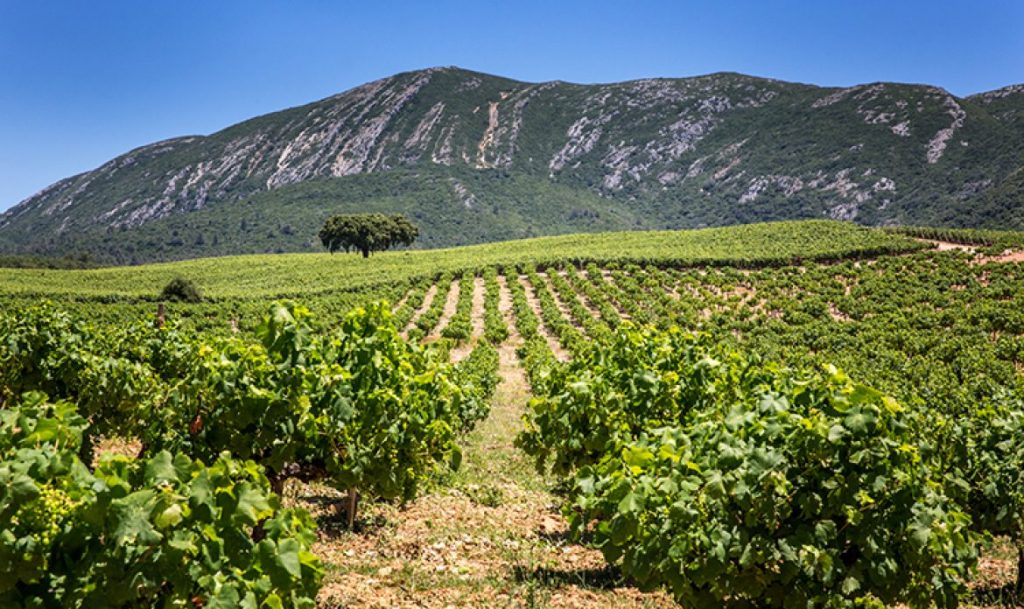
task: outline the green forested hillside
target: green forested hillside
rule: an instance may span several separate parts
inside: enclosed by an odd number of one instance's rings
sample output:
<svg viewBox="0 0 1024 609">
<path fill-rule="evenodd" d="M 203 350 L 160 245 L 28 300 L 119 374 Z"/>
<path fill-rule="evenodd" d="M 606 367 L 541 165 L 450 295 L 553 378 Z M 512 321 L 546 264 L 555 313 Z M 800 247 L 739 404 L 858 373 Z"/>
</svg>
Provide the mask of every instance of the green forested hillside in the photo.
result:
<svg viewBox="0 0 1024 609">
<path fill-rule="evenodd" d="M 458 170 L 443 168 L 401 169 L 392 172 L 310 180 L 259 194 L 235 204 L 214 205 L 192 213 L 172 215 L 146 223 L 134 229 L 121 228 L 100 232 L 90 231 L 63 239 L 56 237 L 51 241 L 56 248 L 92 252 L 100 258 L 117 264 L 209 256 L 255 253 L 307 252 L 321 249 L 317 232 L 327 217 L 338 213 L 399 212 L 406 214 L 422 231 L 417 248 L 445 247 L 563 233 L 606 231 L 660 226 L 653 218 L 645 217 L 621 202 L 524 174 L 511 174 L 493 170 Z"/>
</svg>

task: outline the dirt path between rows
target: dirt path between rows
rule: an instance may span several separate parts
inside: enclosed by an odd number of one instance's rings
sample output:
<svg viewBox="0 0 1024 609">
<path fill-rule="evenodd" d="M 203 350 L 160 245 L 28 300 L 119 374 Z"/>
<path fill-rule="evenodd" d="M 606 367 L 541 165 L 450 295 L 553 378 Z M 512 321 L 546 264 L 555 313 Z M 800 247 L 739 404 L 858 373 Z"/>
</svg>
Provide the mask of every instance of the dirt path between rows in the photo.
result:
<svg viewBox="0 0 1024 609">
<path fill-rule="evenodd" d="M 618 293 L 618 289 L 610 272 L 606 271 L 602 271 L 602 280 L 609 285 L 608 289 L 603 294 L 608 303 L 616 310 L 619 315 L 621 320 L 627 321 L 632 319 L 631 315 L 624 309 L 618 299 L 609 292 Z M 586 281 L 590 281 L 590 275 L 586 270 L 580 272 Z"/>
<path fill-rule="evenodd" d="M 674 300 L 681 300 L 682 297 L 676 286 L 676 279 L 663 271 L 661 271 L 660 277 L 653 275 L 647 275 L 655 278 L 662 287 L 667 295 Z"/>
<path fill-rule="evenodd" d="M 435 283 L 429 287 L 424 296 L 423 301 L 411 317 L 409 322 L 404 329 L 400 333 L 403 339 L 407 339 L 409 331 L 416 326 L 417 321 L 429 308 L 438 291 L 438 285 Z"/>
<path fill-rule="evenodd" d="M 538 333 L 544 338 L 555 357 L 560 361 L 567 361 L 572 358 L 555 336 L 551 332 L 543 320 L 542 310 L 533 287 L 526 275 L 520 275 L 517 279 L 524 288 L 527 302 L 537 319 L 538 323 Z"/>
<path fill-rule="evenodd" d="M 514 362 L 518 360 L 515 354 L 516 349 L 522 345 L 524 341 L 515 323 L 511 291 L 508 287 L 507 280 L 504 275 L 498 275 L 497 280 L 499 287 L 499 295 L 498 310 L 502 315 L 508 328 L 509 335 L 505 342 L 498 349 L 500 355 L 503 350 L 511 350 L 511 356 Z"/>
<path fill-rule="evenodd" d="M 515 436 L 522 427 L 522 415 L 531 396 L 526 376 L 515 350 L 524 342 L 513 321 L 511 295 L 504 277 L 499 277 L 499 308 L 510 330 L 509 338 L 498 347 L 500 379 L 488 418 L 463 440 L 464 458 L 461 470 L 406 507 L 370 502 L 361 514 L 355 533 L 343 530 L 344 516 L 333 506 L 343 498 L 331 499 L 329 489 L 299 487 L 300 499 L 319 515 L 322 537 L 313 550 L 328 566 L 318 603 L 320 608 L 484 608 L 629 609 L 677 607 L 665 593 L 643 593 L 625 584 L 616 570 L 609 568 L 599 551 L 572 542 L 559 509 L 560 499 L 550 492 L 555 481 L 538 473 L 529 458 L 513 445 Z"/>
<path fill-rule="evenodd" d="M 406 291 L 403 295 L 398 301 L 394 303 L 391 309 L 391 312 L 394 313 L 404 306 L 410 295 L 411 289 Z"/>
<path fill-rule="evenodd" d="M 469 355 L 483 337 L 485 324 L 484 313 L 484 305 L 486 288 L 484 280 L 481 276 L 474 279 L 474 288 L 472 300 L 471 320 L 472 330 L 470 338 L 452 350 L 450 356 L 452 362 L 457 363 Z"/>
<path fill-rule="evenodd" d="M 593 317 L 597 320 L 607 323 L 603 319 L 599 310 L 585 293 L 579 290 L 575 284 L 576 282 L 575 278 L 570 278 L 568 272 L 564 271 L 559 271 L 559 274 L 565 277 L 572 285 L 574 291 L 579 302 L 589 313 Z M 581 275 L 580 278 L 581 281 L 586 281 L 585 277 Z"/>
<path fill-rule="evenodd" d="M 455 315 L 458 305 L 460 285 L 460 280 L 455 278 L 452 282 L 446 297 L 446 301 L 438 322 L 426 338 L 425 341 L 433 341 L 437 340 L 441 337 L 441 333 L 448 324 L 451 318 Z"/>
<path fill-rule="evenodd" d="M 934 245 L 936 251 L 962 251 L 976 256 L 971 262 L 975 264 L 1000 263 L 1013 263 L 1024 262 L 1024 251 L 1005 250 L 1002 254 L 994 255 L 981 255 L 977 250 L 977 246 L 951 242 L 920 238 L 916 238 L 917 241 Z"/>
<path fill-rule="evenodd" d="M 976 252 L 976 246 L 944 241 L 920 238 L 915 238 L 916 241 L 933 245 L 937 251 L 949 251 L 958 250 L 973 254 Z"/>
<path fill-rule="evenodd" d="M 1011 251 L 1000 255 L 985 257 L 983 263 L 993 262 L 1000 263 L 1015 263 L 1024 262 L 1024 251 Z"/>
<path fill-rule="evenodd" d="M 542 278 L 555 303 L 563 317 L 573 325 L 577 330 L 586 335 L 585 328 L 574 318 L 568 305 L 562 300 L 561 296 L 555 288 L 550 276 L 546 273 L 538 273 Z"/>
</svg>

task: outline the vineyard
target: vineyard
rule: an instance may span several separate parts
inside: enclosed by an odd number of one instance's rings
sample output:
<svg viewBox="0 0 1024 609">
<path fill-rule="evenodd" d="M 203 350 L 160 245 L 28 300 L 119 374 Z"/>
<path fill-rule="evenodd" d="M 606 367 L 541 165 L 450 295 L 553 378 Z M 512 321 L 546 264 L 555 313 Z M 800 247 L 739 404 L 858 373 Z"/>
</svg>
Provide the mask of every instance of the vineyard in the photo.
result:
<svg viewBox="0 0 1024 609">
<path fill-rule="evenodd" d="M 16 607 L 374 607 L 378 606 L 771 607 L 1000 606 L 1021 599 L 1024 511 L 1024 268 L 1016 259 L 1023 241 L 1014 233 L 917 229 L 882 231 L 828 222 L 797 222 L 702 230 L 557 237 L 447 250 L 385 253 L 363 258 L 322 255 L 253 256 L 127 268 L 76 270 L 4 269 L 0 279 L 0 605 Z M 156 319 L 159 289 L 176 276 L 195 280 L 208 298 L 200 303 L 167 303 Z"/>
</svg>

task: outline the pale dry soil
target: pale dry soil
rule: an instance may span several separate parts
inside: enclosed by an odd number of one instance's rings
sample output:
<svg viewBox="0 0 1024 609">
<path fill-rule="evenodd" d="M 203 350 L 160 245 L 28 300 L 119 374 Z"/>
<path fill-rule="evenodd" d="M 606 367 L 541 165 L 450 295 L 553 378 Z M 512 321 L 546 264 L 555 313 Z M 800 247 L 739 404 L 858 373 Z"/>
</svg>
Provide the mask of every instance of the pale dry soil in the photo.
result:
<svg viewBox="0 0 1024 609">
<path fill-rule="evenodd" d="M 979 255 L 975 246 L 936 240 L 924 239 L 916 239 L 919 241 L 932 244 L 936 250 L 941 252 L 948 251 L 962 251 L 976 256 L 971 262 L 975 264 L 1000 263 L 1015 263 L 1024 262 L 1024 251 L 1005 250 L 1002 254 L 997 255 L 985 256 Z"/>
<path fill-rule="evenodd" d="M 958 250 L 973 254 L 976 250 L 976 247 L 964 244 L 928 239 L 919 238 L 914 240 L 933 245 L 937 251 L 951 251 Z"/>
<path fill-rule="evenodd" d="M 483 277 L 476 277 L 474 281 L 474 289 L 472 297 L 472 306 L 471 315 L 472 329 L 470 338 L 452 349 L 450 356 L 452 362 L 456 363 L 469 356 L 483 336 L 485 329 L 485 305 L 486 287 Z"/>
<path fill-rule="evenodd" d="M 500 350 L 504 382 L 499 386 L 491 415 L 466 440 L 463 469 L 405 507 L 377 502 L 362 505 L 354 533 L 346 530 L 343 494 L 318 486 L 292 486 L 287 492 L 289 499 L 310 508 L 320 522 L 320 540 L 312 549 L 325 562 L 326 573 L 317 604 L 321 609 L 415 607 L 447 609 L 452 607 L 521 608 L 535 607 L 632 609 L 678 607 L 665 592 L 641 592 L 606 564 L 600 552 L 572 541 L 558 507 L 561 500 L 550 491 L 554 482 L 537 475 L 527 457 L 510 442 L 519 425 L 522 408 L 529 397 L 528 385 L 516 363 L 513 347 L 505 345 Z M 970 585 L 976 593 L 963 606 L 983 608 L 1007 606 L 1008 587 L 1015 574 L 1015 551 L 1007 540 L 998 540 L 982 559 L 977 580 Z"/>
</svg>

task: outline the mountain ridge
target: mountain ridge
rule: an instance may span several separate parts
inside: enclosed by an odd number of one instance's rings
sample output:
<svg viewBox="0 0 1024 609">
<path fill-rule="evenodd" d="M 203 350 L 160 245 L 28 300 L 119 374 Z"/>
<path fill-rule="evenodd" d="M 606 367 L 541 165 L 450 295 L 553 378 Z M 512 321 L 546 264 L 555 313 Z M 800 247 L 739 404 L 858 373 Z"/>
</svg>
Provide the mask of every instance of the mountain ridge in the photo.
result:
<svg viewBox="0 0 1024 609">
<path fill-rule="evenodd" d="M 450 67 L 401 72 L 316 101 L 251 118 L 207 135 L 180 136 L 138 147 L 90 171 L 58 181 L 0 215 L 0 253 L 59 254 L 87 250 L 104 261 L 135 262 L 241 252 L 251 225 L 238 208 L 246 204 L 272 216 L 298 198 L 305 207 L 299 224 L 278 213 L 276 230 L 257 223 L 264 236 L 288 226 L 293 235 L 259 239 L 263 251 L 304 251 L 315 247 L 315 225 L 330 213 L 368 208 L 416 213 L 418 205 L 406 195 L 421 189 L 408 175 L 451 187 L 423 205 L 446 216 L 426 218 L 423 245 L 460 245 L 459 233 L 442 230 L 445 222 L 486 222 L 466 202 L 494 211 L 493 224 L 510 219 L 519 205 L 542 220 L 522 235 L 618 228 L 679 228 L 788 218 L 828 217 L 870 224 L 937 224 L 957 226 L 1020 226 L 1019 171 L 1024 164 L 1024 84 L 959 98 L 936 86 L 878 82 L 846 87 L 822 87 L 726 72 L 694 77 L 642 79 L 610 84 L 531 83 Z M 323 192 L 345 191 L 344 200 L 316 198 L 300 184 L 334 180 L 359 183 L 326 187 Z M 519 192 L 507 193 L 475 174 L 509 174 Z M 561 201 L 547 211 L 523 198 L 556 191 Z M 202 223 L 209 222 L 231 247 L 211 250 Z M 475 242 L 498 236 L 495 230 L 468 230 Z M 167 228 L 162 242 L 153 227 Z M 466 183 L 487 183 L 472 192 Z M 604 214 L 607 221 L 581 223 Z"/>
</svg>

